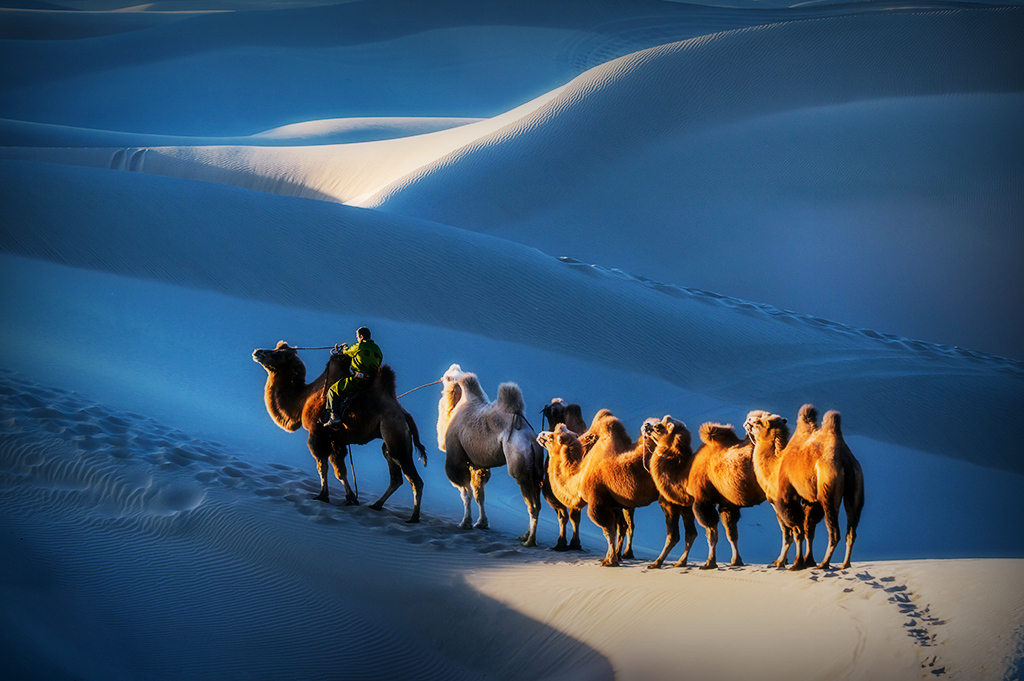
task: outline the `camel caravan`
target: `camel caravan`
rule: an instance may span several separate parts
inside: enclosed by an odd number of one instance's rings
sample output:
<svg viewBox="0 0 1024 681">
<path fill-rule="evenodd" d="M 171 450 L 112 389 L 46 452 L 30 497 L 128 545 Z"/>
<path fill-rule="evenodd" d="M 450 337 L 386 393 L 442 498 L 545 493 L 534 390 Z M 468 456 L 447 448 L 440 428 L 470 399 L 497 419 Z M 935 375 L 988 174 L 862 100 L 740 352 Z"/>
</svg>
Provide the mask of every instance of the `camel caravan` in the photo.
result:
<svg viewBox="0 0 1024 681">
<path fill-rule="evenodd" d="M 840 413 L 829 410 L 819 424 L 817 408 L 809 404 L 800 408 L 792 434 L 785 417 L 759 410 L 749 411 L 740 436 L 731 425 L 704 422 L 698 430 L 700 442 L 695 450 L 687 425 L 669 415 L 645 420 L 635 441 L 624 424 L 607 409 L 600 409 L 587 426 L 580 407 L 555 397 L 541 412 L 551 429 L 536 433 L 525 416 L 525 400 L 517 383 L 502 383 L 493 402 L 488 399 L 477 376 L 454 364 L 432 385 L 442 384 L 437 421 L 437 446 L 445 455 L 445 474 L 463 500 L 464 512 L 459 528 L 486 529 L 485 488 L 493 468 L 504 467 L 520 488 L 527 514 L 527 529 L 518 540 L 525 546 L 537 546 L 537 528 L 542 496 L 558 517 L 559 535 L 554 551 L 581 550 L 579 530 L 583 509 L 604 534 L 607 545 L 601 565 L 614 566 L 631 557 L 635 510 L 657 502 L 665 516 L 666 538 L 662 552 L 649 567 L 660 568 L 680 541 L 680 519 L 684 527 L 682 555 L 673 566 L 685 567 L 700 524 L 705 530 L 709 556 L 699 569 L 717 569 L 718 525 L 723 524 L 732 552 L 730 566 L 744 566 L 739 550 L 738 523 L 742 509 L 768 502 L 775 511 L 782 535 L 781 552 L 771 567 L 787 567 L 790 549 L 796 546 L 791 571 L 813 567 L 827 571 L 840 540 L 839 509 L 845 509 L 847 525 L 842 569 L 848 568 L 864 501 L 864 479 L 860 465 L 842 437 Z M 335 346 L 324 372 L 309 384 L 296 348 L 281 340 L 274 349 L 255 350 L 252 358 L 267 370 L 264 401 L 273 422 L 291 432 L 303 428 L 308 432 L 308 447 L 317 464 L 322 489 L 313 498 L 329 503 L 327 462 L 344 489 L 346 505 L 359 504 L 357 492 L 350 487 L 344 459 L 349 446 L 381 439 L 391 484 L 371 508 L 379 510 L 406 478 L 413 490 L 413 512 L 407 523 L 419 521 L 423 484 L 414 464 L 414 447 L 424 466 L 428 460 L 414 419 L 397 401 L 394 370 L 385 363 L 367 370 L 367 363 L 359 364 L 364 329 L 357 347 Z M 824 519 L 829 541 L 821 562 L 813 558 L 814 529 Z M 343 389 L 351 376 L 362 376 L 358 390 L 346 396 Z M 477 505 L 477 522 L 472 521 L 472 501 Z M 370 342 L 378 363 L 383 354 Z"/>
</svg>

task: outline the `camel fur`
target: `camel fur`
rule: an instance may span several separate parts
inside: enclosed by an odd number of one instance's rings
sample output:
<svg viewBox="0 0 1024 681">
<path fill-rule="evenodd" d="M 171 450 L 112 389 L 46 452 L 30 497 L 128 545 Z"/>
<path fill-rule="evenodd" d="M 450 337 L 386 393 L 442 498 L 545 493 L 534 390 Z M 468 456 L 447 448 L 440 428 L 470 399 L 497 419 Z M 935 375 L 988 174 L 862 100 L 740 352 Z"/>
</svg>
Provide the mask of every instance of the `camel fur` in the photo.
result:
<svg viewBox="0 0 1024 681">
<path fill-rule="evenodd" d="M 264 401 L 269 414 L 278 426 L 291 433 L 305 427 L 309 434 L 307 444 L 316 462 L 321 481 L 321 490 L 314 498 L 329 504 L 327 465 L 329 461 L 344 490 L 347 505 L 358 504 L 357 494 L 349 487 L 344 459 L 348 446 L 365 444 L 378 438 L 383 440 L 382 451 L 389 468 L 390 482 L 386 492 L 369 507 L 379 511 L 389 497 L 402 485 L 404 476 L 412 486 L 414 503 L 412 515 L 407 522 L 419 522 L 423 483 L 414 463 L 413 447 L 419 450 L 422 462 L 426 465 L 426 453 L 413 418 L 398 402 L 395 390 L 395 373 L 389 365 L 383 365 L 369 387 L 350 401 L 345 410 L 341 427 L 337 429 L 328 428 L 321 423 L 326 387 L 348 373 L 351 359 L 341 354 L 332 354 L 325 371 L 310 383 L 306 383 L 306 368 L 295 348 L 281 340 L 273 350 L 256 349 L 252 358 L 268 372 L 264 393 Z"/>
<path fill-rule="evenodd" d="M 578 436 L 561 423 L 554 430 L 542 433 L 538 440 L 549 452 L 548 472 L 553 492 L 568 509 L 580 509 L 587 505 L 589 517 L 603 530 L 608 547 L 601 564 L 605 566 L 617 566 L 622 558 L 632 557 L 631 542 L 634 510 L 660 500 L 660 495 L 647 469 L 652 451 L 644 437 L 634 443 L 621 421 L 604 408 L 596 414 L 586 433 Z M 675 535 L 678 539 L 678 514 L 662 504 L 667 526 L 675 519 Z M 627 543 L 624 551 L 623 540 Z"/>
<path fill-rule="evenodd" d="M 839 523 L 840 506 L 845 507 L 847 519 L 846 552 L 841 568 L 848 569 L 864 500 L 864 480 L 860 465 L 843 439 L 840 412 L 827 411 L 820 427 L 817 422 L 817 411 L 813 405 L 807 404 L 800 409 L 796 430 L 790 438 L 785 419 L 776 415 L 754 420 L 750 423 L 750 431 L 755 444 L 755 467 L 774 507 L 781 527 L 790 531 L 796 544 L 796 555 L 791 569 L 802 569 L 814 565 L 812 550 L 815 526 L 823 517 L 829 534 L 829 545 L 822 561 L 815 566 L 819 569 L 829 570 L 831 558 L 840 540 Z M 775 564 L 781 566 L 785 564 L 789 546 L 784 543 L 783 553 Z"/>
<path fill-rule="evenodd" d="M 475 499 L 479 510 L 478 520 L 473 526 L 481 530 L 489 527 L 484 504 L 484 485 L 490 478 L 490 468 L 507 465 L 509 474 L 519 485 L 529 516 L 528 530 L 519 540 L 526 546 L 535 546 L 543 473 L 543 451 L 536 442 L 536 435 L 524 416 L 525 405 L 520 388 L 514 383 L 503 383 L 499 387 L 497 400 L 490 402 L 475 374 L 464 372 L 458 364 L 453 364 L 442 377 L 442 395 L 439 402 L 437 427 L 439 448 L 446 453 L 445 471 L 450 481 L 460 492 L 464 505 L 464 516 L 459 526 L 467 530 L 471 525 L 471 499 Z"/>
<path fill-rule="evenodd" d="M 754 506 L 763 502 L 766 498 L 757 481 L 752 462 L 753 445 L 739 438 L 730 424 L 703 423 L 699 431 L 702 444 L 689 460 L 681 456 L 665 460 L 652 461 L 652 470 L 662 495 L 677 503 L 684 503 L 690 498 L 695 518 L 705 529 L 709 549 L 707 561 L 699 569 L 714 569 L 718 567 L 717 558 L 718 525 L 720 519 L 726 530 L 727 537 L 732 549 L 732 560 L 729 566 L 742 566 L 743 562 L 738 547 L 738 523 L 741 508 Z"/>
<path fill-rule="evenodd" d="M 582 512 L 581 508 L 571 509 L 562 504 L 552 490 L 552 486 L 548 469 L 549 459 L 545 464 L 542 491 L 545 499 L 556 513 L 559 526 L 559 536 L 553 551 L 582 550 L 579 532 L 579 528 Z M 567 429 L 577 435 L 583 434 L 587 430 L 580 405 L 567 403 L 561 398 L 553 398 L 551 402 L 542 409 L 542 420 L 546 419 L 552 431 L 559 424 L 565 424 Z M 572 539 L 567 541 L 567 527 L 570 523 L 572 527 Z"/>
</svg>

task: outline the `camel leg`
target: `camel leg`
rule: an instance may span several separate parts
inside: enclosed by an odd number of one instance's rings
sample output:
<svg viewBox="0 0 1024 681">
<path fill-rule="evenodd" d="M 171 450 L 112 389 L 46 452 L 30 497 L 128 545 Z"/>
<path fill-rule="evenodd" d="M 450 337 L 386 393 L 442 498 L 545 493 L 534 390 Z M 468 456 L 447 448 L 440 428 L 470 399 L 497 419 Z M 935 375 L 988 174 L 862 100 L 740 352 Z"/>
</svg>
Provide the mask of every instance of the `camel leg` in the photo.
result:
<svg viewBox="0 0 1024 681">
<path fill-rule="evenodd" d="M 844 506 L 846 513 L 847 521 L 846 550 L 841 569 L 846 569 L 850 567 L 852 548 L 857 536 L 857 529 L 864 502 L 864 493 L 863 476 L 859 463 L 854 462 L 852 474 L 848 474 L 849 480 L 846 484 L 844 491 Z"/>
<path fill-rule="evenodd" d="M 486 515 L 484 503 L 485 499 L 485 484 L 490 478 L 490 468 L 477 468 L 471 466 L 471 486 L 474 498 L 477 504 L 479 514 L 478 519 L 474 526 L 477 529 L 488 529 L 489 525 Z"/>
<path fill-rule="evenodd" d="M 569 550 L 582 550 L 579 531 L 582 513 L 582 509 L 569 509 L 569 519 L 573 532 L 572 538 L 569 543 Z"/>
<path fill-rule="evenodd" d="M 527 532 L 517 539 L 526 547 L 533 547 L 537 546 L 536 538 L 539 515 L 541 507 L 540 500 L 541 495 L 539 484 L 533 480 L 522 480 L 520 484 L 521 493 L 527 508 L 530 520 Z"/>
<path fill-rule="evenodd" d="M 730 564 L 731 567 L 738 567 L 744 565 L 738 549 L 738 530 L 737 525 L 741 512 L 739 508 L 731 507 L 725 507 L 720 509 L 722 522 L 726 530 L 727 537 L 732 549 L 732 560 Z"/>
<path fill-rule="evenodd" d="M 676 567 L 686 567 L 689 553 L 699 534 L 695 522 L 695 515 L 691 504 L 681 508 L 681 514 L 684 526 L 684 551 L 680 558 L 674 565 Z"/>
<path fill-rule="evenodd" d="M 813 551 L 813 545 L 817 524 L 821 521 L 824 516 L 823 508 L 819 503 L 805 505 L 804 533 L 806 538 L 806 549 L 804 555 L 805 564 L 814 564 Z"/>
<path fill-rule="evenodd" d="M 822 570 L 830 570 L 830 560 L 840 540 L 839 523 L 839 508 L 838 503 L 825 505 L 825 522 L 828 530 L 829 540 L 829 544 L 823 559 L 816 567 Z"/>
<path fill-rule="evenodd" d="M 625 530 L 626 534 L 625 545 L 625 550 L 620 554 L 623 559 L 633 559 L 632 541 L 635 528 L 635 509 L 623 509 L 623 514 L 625 522 Z"/>
<path fill-rule="evenodd" d="M 785 567 L 788 563 L 788 554 L 793 541 L 792 531 L 784 523 L 781 518 L 777 518 L 783 536 L 781 552 L 778 558 L 768 566 L 778 568 Z"/>
<path fill-rule="evenodd" d="M 567 527 L 569 520 L 569 511 L 554 495 L 550 488 L 547 474 L 545 473 L 544 482 L 542 486 L 542 493 L 548 504 L 556 513 L 559 529 L 559 535 L 556 543 L 552 550 L 561 552 L 568 550 L 567 533 Z"/>
<path fill-rule="evenodd" d="M 703 570 L 717 569 L 716 548 L 718 537 L 718 530 L 719 514 L 713 503 L 701 502 L 695 502 L 693 507 L 696 518 L 705 529 L 708 543 L 708 560 L 699 568 Z"/>
<path fill-rule="evenodd" d="M 680 511 L 679 507 L 664 500 L 660 500 L 660 505 L 665 516 L 666 530 L 666 537 L 665 544 L 662 551 L 654 562 L 648 566 L 651 569 L 657 569 L 661 568 L 670 551 L 678 544 L 680 536 L 679 531 L 679 523 Z"/>
<path fill-rule="evenodd" d="M 345 505 L 358 505 L 358 499 L 356 494 L 350 487 L 347 480 L 347 470 L 344 461 L 345 453 L 336 451 L 331 453 L 329 458 L 333 468 L 336 477 L 342 485 L 345 495 Z"/>
<path fill-rule="evenodd" d="M 328 472 L 327 468 L 331 445 L 329 439 L 322 437 L 317 430 L 310 432 L 307 441 L 307 445 L 317 464 L 317 468 L 321 483 L 321 488 L 319 493 L 312 496 L 312 498 L 329 504 Z"/>
<path fill-rule="evenodd" d="M 403 477 L 400 465 L 388 456 L 386 446 L 382 446 L 382 450 L 386 460 L 389 470 L 389 486 L 377 501 L 369 506 L 370 509 L 380 511 L 387 500 L 403 483 Z"/>
<path fill-rule="evenodd" d="M 588 514 L 596 525 L 602 528 L 608 546 L 606 555 L 600 564 L 609 567 L 619 565 L 619 559 L 616 549 L 618 541 L 618 527 L 621 514 L 618 510 L 597 501 L 591 503 L 588 509 Z"/>
<path fill-rule="evenodd" d="M 472 477 L 468 463 L 465 459 L 458 456 L 457 445 L 448 444 L 447 449 L 447 454 L 445 462 L 445 472 L 450 482 L 459 492 L 464 505 L 464 516 L 458 526 L 462 529 L 468 529 L 472 526 L 471 509 L 472 495 L 470 485 Z"/>
<path fill-rule="evenodd" d="M 804 532 L 802 526 L 798 525 L 794 525 L 790 528 L 793 536 L 793 542 L 795 546 L 794 564 L 787 569 L 791 571 L 797 571 L 802 570 L 810 566 L 806 561 L 804 553 Z"/>
</svg>

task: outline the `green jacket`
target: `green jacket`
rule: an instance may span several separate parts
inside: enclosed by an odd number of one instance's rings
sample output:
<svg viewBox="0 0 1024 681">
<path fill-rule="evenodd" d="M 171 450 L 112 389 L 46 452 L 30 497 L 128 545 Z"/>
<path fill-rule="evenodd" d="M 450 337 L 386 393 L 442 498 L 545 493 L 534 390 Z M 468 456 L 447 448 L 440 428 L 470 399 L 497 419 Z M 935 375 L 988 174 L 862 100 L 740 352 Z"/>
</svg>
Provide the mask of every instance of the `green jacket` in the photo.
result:
<svg viewBox="0 0 1024 681">
<path fill-rule="evenodd" d="M 360 373 L 370 376 L 374 375 L 382 364 L 383 354 L 379 347 L 373 340 L 362 340 L 342 351 L 344 354 L 352 359 L 351 368 L 353 374 Z"/>
</svg>

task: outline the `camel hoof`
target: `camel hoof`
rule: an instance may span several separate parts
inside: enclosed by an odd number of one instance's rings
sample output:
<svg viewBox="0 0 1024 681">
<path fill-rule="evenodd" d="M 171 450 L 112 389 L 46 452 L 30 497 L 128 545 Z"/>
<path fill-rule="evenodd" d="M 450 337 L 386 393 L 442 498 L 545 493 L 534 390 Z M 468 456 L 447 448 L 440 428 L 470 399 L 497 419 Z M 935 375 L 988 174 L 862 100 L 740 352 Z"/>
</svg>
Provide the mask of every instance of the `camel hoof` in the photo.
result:
<svg viewBox="0 0 1024 681">
<path fill-rule="evenodd" d="M 705 563 L 698 568 L 701 570 L 715 570 L 719 567 L 716 562 L 714 563 Z"/>
<path fill-rule="evenodd" d="M 407 524 L 415 524 L 420 522 L 419 513 L 415 514 L 406 521 Z"/>
<path fill-rule="evenodd" d="M 564 539 L 560 539 L 552 548 L 553 551 L 564 552 L 568 550 L 569 548 L 567 543 Z"/>
<path fill-rule="evenodd" d="M 321 493 L 322 494 L 311 495 L 312 499 L 320 501 L 324 503 L 329 503 L 329 495 Z"/>
<path fill-rule="evenodd" d="M 606 567 L 617 567 L 619 564 L 617 560 L 614 560 L 606 558 L 600 561 L 600 565 Z"/>
<path fill-rule="evenodd" d="M 732 567 L 743 567 L 746 565 L 741 561 L 732 561 L 729 566 Z"/>
<path fill-rule="evenodd" d="M 658 561 L 657 561 L 649 565 L 648 564 L 648 569 L 660 569 L 662 566 L 662 562 Z"/>
<path fill-rule="evenodd" d="M 824 562 L 815 566 L 815 569 L 827 571 L 832 571 L 832 569 L 829 563 L 824 563 Z"/>
<path fill-rule="evenodd" d="M 354 498 L 346 497 L 346 499 L 344 503 L 345 506 L 357 506 L 360 504 L 359 503 L 358 499 Z"/>
<path fill-rule="evenodd" d="M 472 526 L 476 529 L 483 530 L 489 529 L 489 523 L 485 522 L 478 522 Z"/>
<path fill-rule="evenodd" d="M 371 504 L 368 508 L 375 511 L 379 511 L 383 509 L 383 504 L 381 503 L 373 503 L 375 504 Z"/>
<path fill-rule="evenodd" d="M 624 559 L 633 559 L 634 555 L 632 549 L 631 549 L 621 556 Z"/>
<path fill-rule="evenodd" d="M 531 538 L 521 542 L 524 547 L 536 547 L 537 543 L 535 538 Z"/>
<path fill-rule="evenodd" d="M 673 564 L 673 567 L 680 568 L 687 567 L 687 561 L 684 559 Z"/>
<path fill-rule="evenodd" d="M 569 550 L 582 551 L 582 546 L 580 540 L 573 540 L 569 545 Z"/>
<path fill-rule="evenodd" d="M 458 526 L 461 529 L 466 530 L 471 529 L 472 525 L 470 521 L 466 520 L 461 522 Z"/>
</svg>

